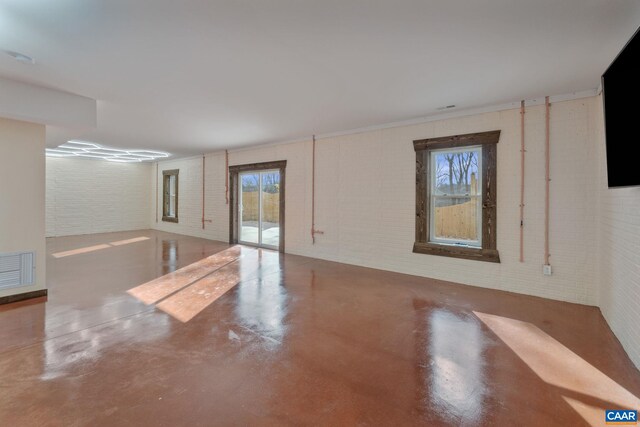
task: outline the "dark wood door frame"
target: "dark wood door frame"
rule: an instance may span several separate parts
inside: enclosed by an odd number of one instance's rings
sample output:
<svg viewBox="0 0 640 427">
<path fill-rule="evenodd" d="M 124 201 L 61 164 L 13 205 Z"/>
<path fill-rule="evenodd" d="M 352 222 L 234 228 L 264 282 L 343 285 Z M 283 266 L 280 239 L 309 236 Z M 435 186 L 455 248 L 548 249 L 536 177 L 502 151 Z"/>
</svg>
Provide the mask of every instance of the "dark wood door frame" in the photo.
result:
<svg viewBox="0 0 640 427">
<path fill-rule="evenodd" d="M 239 181 L 238 179 L 239 173 L 243 172 L 269 170 L 279 170 L 280 176 L 280 180 L 279 221 L 280 225 L 279 236 L 279 252 L 284 253 L 285 249 L 285 191 L 286 187 L 285 182 L 286 160 L 277 161 L 229 166 L 228 170 L 230 182 L 229 239 L 229 244 L 237 244 L 239 240 L 239 223 L 238 219 L 239 211 Z"/>
</svg>

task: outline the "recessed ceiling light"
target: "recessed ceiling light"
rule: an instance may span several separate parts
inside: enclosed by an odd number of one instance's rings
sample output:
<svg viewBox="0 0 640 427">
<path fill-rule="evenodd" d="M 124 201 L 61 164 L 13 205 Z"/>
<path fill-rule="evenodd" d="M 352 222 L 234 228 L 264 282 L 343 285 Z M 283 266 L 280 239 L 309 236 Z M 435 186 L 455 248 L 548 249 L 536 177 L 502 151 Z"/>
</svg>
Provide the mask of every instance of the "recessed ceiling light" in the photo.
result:
<svg viewBox="0 0 640 427">
<path fill-rule="evenodd" d="M 27 55 L 18 52 L 10 51 L 4 51 L 6 54 L 12 57 L 16 60 L 23 63 L 31 64 L 35 64 L 35 59 Z"/>
<path fill-rule="evenodd" d="M 100 159 L 115 162 L 122 162 L 126 163 L 152 161 L 158 159 L 170 157 L 170 153 L 146 150 L 126 150 L 109 147 L 105 147 L 95 143 L 80 141 L 69 141 L 54 149 L 46 149 L 46 155 L 50 157 L 74 157 Z"/>
</svg>

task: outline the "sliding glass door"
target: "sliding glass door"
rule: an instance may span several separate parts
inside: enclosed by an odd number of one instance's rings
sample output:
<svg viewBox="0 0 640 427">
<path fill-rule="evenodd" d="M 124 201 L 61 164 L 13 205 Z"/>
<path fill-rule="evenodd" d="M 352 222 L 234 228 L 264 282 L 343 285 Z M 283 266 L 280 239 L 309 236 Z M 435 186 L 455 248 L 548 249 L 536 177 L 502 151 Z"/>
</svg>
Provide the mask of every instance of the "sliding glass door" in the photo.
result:
<svg viewBox="0 0 640 427">
<path fill-rule="evenodd" d="M 240 243 L 275 249 L 279 249 L 280 235 L 280 170 L 264 170 L 260 171 L 239 172 L 239 204 L 238 239 Z"/>
</svg>

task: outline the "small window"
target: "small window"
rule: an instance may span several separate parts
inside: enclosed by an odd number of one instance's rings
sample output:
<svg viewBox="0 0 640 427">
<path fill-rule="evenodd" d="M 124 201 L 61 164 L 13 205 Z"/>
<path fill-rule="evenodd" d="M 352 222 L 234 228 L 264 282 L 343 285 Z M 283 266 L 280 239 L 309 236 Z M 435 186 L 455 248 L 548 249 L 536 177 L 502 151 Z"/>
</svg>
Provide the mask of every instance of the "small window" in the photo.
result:
<svg viewBox="0 0 640 427">
<path fill-rule="evenodd" d="M 481 168 L 481 146 L 473 146 L 467 148 L 434 150 L 430 151 L 430 186 L 431 201 L 430 206 L 430 236 L 429 241 L 434 243 L 459 245 L 477 248 L 481 247 L 482 201 L 480 192 L 481 186 L 481 177 L 478 172 Z"/>
<path fill-rule="evenodd" d="M 179 170 L 167 170 L 163 172 L 163 216 L 161 220 L 171 222 L 178 222 L 178 178 Z"/>
<path fill-rule="evenodd" d="M 414 141 L 414 148 L 416 152 L 416 240 L 413 252 L 470 259 L 499 262 L 499 257 L 496 245 L 496 146 L 499 139 L 500 131 L 480 133 Z"/>
</svg>

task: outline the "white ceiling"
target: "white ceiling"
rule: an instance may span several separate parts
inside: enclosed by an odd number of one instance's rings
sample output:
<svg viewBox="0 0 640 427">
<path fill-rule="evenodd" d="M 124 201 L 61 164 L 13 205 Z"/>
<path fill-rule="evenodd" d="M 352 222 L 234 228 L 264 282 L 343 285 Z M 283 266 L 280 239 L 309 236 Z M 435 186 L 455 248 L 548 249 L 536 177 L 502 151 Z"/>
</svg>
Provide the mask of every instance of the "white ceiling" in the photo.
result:
<svg viewBox="0 0 640 427">
<path fill-rule="evenodd" d="M 437 114 L 437 107 L 452 104 L 464 109 L 596 88 L 603 71 L 640 24 L 640 1 L 636 0 L 267 0 L 55 0 L 0 0 L 0 49 L 16 51 L 36 58 L 36 65 L 21 64 L 7 55 L 0 55 L 0 76 L 71 92 L 98 100 L 98 128 L 83 135 L 84 140 L 114 147 L 165 150 L 182 156 L 228 148 L 287 140 Z"/>
</svg>

